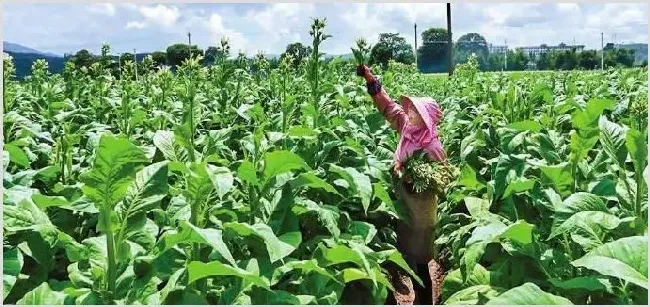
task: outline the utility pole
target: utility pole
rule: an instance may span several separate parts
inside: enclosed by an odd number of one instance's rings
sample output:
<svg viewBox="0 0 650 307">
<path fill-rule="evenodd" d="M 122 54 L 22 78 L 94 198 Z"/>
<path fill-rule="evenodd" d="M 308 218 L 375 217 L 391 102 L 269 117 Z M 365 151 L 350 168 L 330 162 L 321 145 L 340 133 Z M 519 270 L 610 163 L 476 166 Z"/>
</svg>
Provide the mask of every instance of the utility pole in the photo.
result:
<svg viewBox="0 0 650 307">
<path fill-rule="evenodd" d="M 448 52 L 448 70 L 449 76 L 451 76 L 453 72 L 453 48 L 452 41 L 451 20 L 451 4 L 447 3 L 446 7 L 447 17 L 447 22 L 448 38 L 447 42 Z"/>
<path fill-rule="evenodd" d="M 504 70 L 507 71 L 507 54 L 508 50 L 507 43 L 507 39 L 505 39 L 504 42 L 505 47 L 504 54 Z"/>
<path fill-rule="evenodd" d="M 415 48 L 414 52 L 416 67 L 417 67 L 417 34 L 417 25 L 418 24 L 414 23 L 414 44 Z"/>
<path fill-rule="evenodd" d="M 188 32 L 188 44 L 189 50 L 190 60 L 192 56 L 191 43 L 191 34 L 192 33 Z"/>
<path fill-rule="evenodd" d="M 134 62 L 135 70 L 135 74 L 136 82 L 138 78 L 137 63 L 136 50 L 135 48 L 133 49 L 134 53 Z"/>
<path fill-rule="evenodd" d="M 603 32 L 601 32 L 601 70 L 604 70 L 604 53 Z"/>
</svg>

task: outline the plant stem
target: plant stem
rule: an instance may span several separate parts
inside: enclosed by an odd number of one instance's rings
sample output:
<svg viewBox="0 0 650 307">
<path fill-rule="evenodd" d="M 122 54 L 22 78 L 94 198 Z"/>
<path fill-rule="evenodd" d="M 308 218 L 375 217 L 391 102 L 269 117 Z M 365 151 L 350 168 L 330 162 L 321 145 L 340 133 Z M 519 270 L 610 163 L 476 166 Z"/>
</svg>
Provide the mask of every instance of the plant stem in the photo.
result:
<svg viewBox="0 0 650 307">
<path fill-rule="evenodd" d="M 194 140 L 195 133 L 194 118 L 194 99 L 193 94 L 189 99 L 190 106 L 189 109 L 190 114 L 189 115 L 191 133 L 190 140 L 191 147 L 190 150 L 190 157 L 193 163 L 194 161 L 195 163 L 195 155 L 194 151 L 195 147 Z"/>
<path fill-rule="evenodd" d="M 563 238 L 562 243 L 568 255 L 572 258 L 573 258 L 572 251 L 570 247 L 570 245 L 567 238 L 566 234 L 563 234 Z"/>
<path fill-rule="evenodd" d="M 643 181 L 645 180 L 643 177 L 643 171 L 638 169 L 635 173 L 636 187 L 636 193 L 635 208 L 635 216 L 638 217 L 642 217 L 641 209 L 642 207 L 642 194 Z"/>
<path fill-rule="evenodd" d="M 105 210 L 102 215 L 106 234 L 107 254 L 108 258 L 107 277 L 107 289 L 111 294 L 111 296 L 115 296 L 117 273 L 116 257 L 115 244 L 113 234 L 113 230 L 111 224 L 110 211 Z"/>
</svg>

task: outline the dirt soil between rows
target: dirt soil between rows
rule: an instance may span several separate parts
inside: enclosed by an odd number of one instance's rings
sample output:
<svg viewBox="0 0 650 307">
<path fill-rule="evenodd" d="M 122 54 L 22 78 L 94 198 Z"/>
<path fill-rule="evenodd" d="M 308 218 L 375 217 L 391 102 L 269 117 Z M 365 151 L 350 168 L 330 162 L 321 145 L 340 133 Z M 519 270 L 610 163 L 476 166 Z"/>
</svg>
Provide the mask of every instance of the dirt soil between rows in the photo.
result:
<svg viewBox="0 0 650 307">
<path fill-rule="evenodd" d="M 442 284 L 445 272 L 442 266 L 438 264 L 435 260 L 431 260 L 427 265 L 421 265 L 416 268 L 416 273 L 424 283 L 424 287 L 413 281 L 409 275 L 401 270 L 395 269 L 391 270 L 391 282 L 395 290 L 388 298 L 386 304 L 397 305 L 441 305 L 440 298 L 442 291 Z"/>
</svg>

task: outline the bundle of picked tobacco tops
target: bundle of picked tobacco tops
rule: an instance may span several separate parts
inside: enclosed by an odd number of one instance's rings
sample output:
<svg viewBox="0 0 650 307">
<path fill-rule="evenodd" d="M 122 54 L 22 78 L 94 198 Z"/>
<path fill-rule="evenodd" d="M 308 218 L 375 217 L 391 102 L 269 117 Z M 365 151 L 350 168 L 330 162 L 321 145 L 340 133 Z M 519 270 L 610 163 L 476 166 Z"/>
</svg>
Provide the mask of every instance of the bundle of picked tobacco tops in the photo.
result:
<svg viewBox="0 0 650 307">
<path fill-rule="evenodd" d="M 432 192 L 438 195 L 443 195 L 448 187 L 457 177 L 459 173 L 458 168 L 451 164 L 446 163 L 430 162 L 425 152 L 419 151 L 407 159 L 404 166 L 404 171 L 401 177 L 406 184 L 412 194 L 418 194 L 426 192 Z"/>
</svg>

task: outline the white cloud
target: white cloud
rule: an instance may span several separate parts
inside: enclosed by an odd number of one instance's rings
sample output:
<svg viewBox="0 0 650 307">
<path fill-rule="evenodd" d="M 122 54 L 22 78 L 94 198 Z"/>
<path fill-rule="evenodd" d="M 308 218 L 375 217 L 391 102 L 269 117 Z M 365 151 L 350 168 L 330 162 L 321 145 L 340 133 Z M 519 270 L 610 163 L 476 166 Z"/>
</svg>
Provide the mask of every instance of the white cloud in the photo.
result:
<svg viewBox="0 0 650 307">
<path fill-rule="evenodd" d="M 362 37 L 374 44 L 381 32 L 399 32 L 411 45 L 414 39 L 413 23 L 417 23 L 418 33 L 433 27 L 446 28 L 445 3 L 290 3 L 256 4 L 137 4 L 120 2 L 99 4 L 50 4 L 44 5 L 22 4 L 9 4 L 3 7 L 5 22 L 4 37 L 9 41 L 58 53 L 74 51 L 84 48 L 96 50 L 102 41 L 107 41 L 116 49 L 160 50 L 173 43 L 187 41 L 186 32 L 192 32 L 192 42 L 204 49 L 218 44 L 222 36 L 230 37 L 233 53 L 242 48 L 250 55 L 260 50 L 275 54 L 283 52 L 287 44 L 298 41 L 304 44 L 311 44 L 309 33 L 312 18 L 327 18 L 325 32 L 333 37 L 325 41 L 321 47 L 324 53 L 349 53 L 355 39 Z M 510 47 L 526 45 L 555 44 L 562 42 L 584 44 L 589 48 L 599 48 L 601 30 L 609 41 L 616 33 L 616 42 L 647 42 L 648 4 L 628 3 L 594 4 L 588 3 L 511 3 L 487 4 L 475 2 L 452 4 L 453 39 L 470 32 L 480 33 L 491 43 L 503 44 L 506 38 Z M 22 20 L 39 20 L 38 23 L 25 24 Z M 112 18 L 96 18 L 108 15 Z"/>
<path fill-rule="evenodd" d="M 146 25 L 144 22 L 130 21 L 126 24 L 125 28 L 128 29 L 142 29 L 146 27 Z"/>
<path fill-rule="evenodd" d="M 620 28 L 633 25 L 648 25 L 647 12 L 647 4 L 612 3 L 608 3 L 600 10 L 587 16 L 586 22 L 586 26 L 589 27 L 605 30 L 615 28 Z M 641 10 L 642 6 L 645 12 Z"/>
<path fill-rule="evenodd" d="M 267 53 L 276 53 L 283 52 L 287 44 L 300 40 L 308 32 L 311 21 L 310 17 L 316 18 L 323 13 L 316 11 L 316 5 L 312 3 L 303 4 L 301 3 L 274 3 L 261 10 L 249 10 L 244 15 L 241 26 L 246 27 L 246 30 L 254 33 L 251 38 L 256 41 L 254 46 L 250 46 L 255 50 L 247 50 L 247 53 L 254 54 L 259 51 L 263 51 Z"/>
<path fill-rule="evenodd" d="M 217 13 L 214 13 L 210 15 L 208 22 L 208 28 L 211 37 L 211 41 L 218 42 L 222 37 L 226 37 L 230 41 L 231 50 L 235 51 L 241 50 L 245 50 L 249 52 L 247 53 L 253 52 L 248 48 L 248 41 L 245 36 L 241 33 L 225 27 L 223 23 L 223 19 L 221 15 Z"/>
<path fill-rule="evenodd" d="M 115 6 L 113 4 L 109 3 L 99 3 L 97 4 L 93 4 L 89 6 L 88 11 L 93 12 L 91 13 L 101 14 L 109 16 L 114 16 L 116 12 Z"/>
<path fill-rule="evenodd" d="M 392 14 L 397 14 L 406 17 L 405 21 L 411 24 L 424 19 L 437 20 L 441 20 L 442 18 L 446 18 L 446 5 L 442 3 L 384 3 L 380 4 L 376 4 L 372 11 L 376 11 L 379 16 L 388 16 Z"/>
<path fill-rule="evenodd" d="M 513 4 L 509 3 L 507 4 L 498 4 L 488 7 L 485 11 L 488 18 L 488 22 L 496 25 L 510 27 L 522 27 L 532 23 L 536 23 L 548 18 L 549 17 L 542 14 L 541 3 L 533 3 Z"/>
<path fill-rule="evenodd" d="M 177 7 L 160 4 L 154 7 L 146 6 L 139 7 L 138 10 L 145 19 L 145 23 L 150 24 L 154 24 L 159 25 L 165 27 L 171 27 L 175 26 L 177 21 L 181 15 L 179 10 Z"/>
<path fill-rule="evenodd" d="M 378 12 L 373 10 L 368 3 L 355 3 L 353 8 L 344 11 L 340 17 L 341 19 L 349 30 L 349 34 L 355 35 L 355 38 L 365 38 L 371 44 L 377 43 L 378 35 L 381 32 L 396 32 L 395 28 L 386 25 L 379 15 Z M 349 46 L 353 44 L 351 42 Z"/>
<path fill-rule="evenodd" d="M 131 10 L 137 10 L 138 7 L 139 6 L 133 3 L 118 3 L 117 5 L 123 8 Z"/>
<path fill-rule="evenodd" d="M 562 13 L 575 14 L 580 12 L 580 8 L 578 4 L 576 3 L 557 3 L 556 6 L 558 10 Z"/>
<path fill-rule="evenodd" d="M 263 29 L 269 32 L 280 27 L 284 27 L 300 21 L 300 19 L 306 18 L 313 12 L 315 8 L 313 4 L 285 3 L 275 3 L 270 5 L 267 9 L 259 11 L 249 11 L 247 14 L 247 19 L 259 25 Z"/>
</svg>

